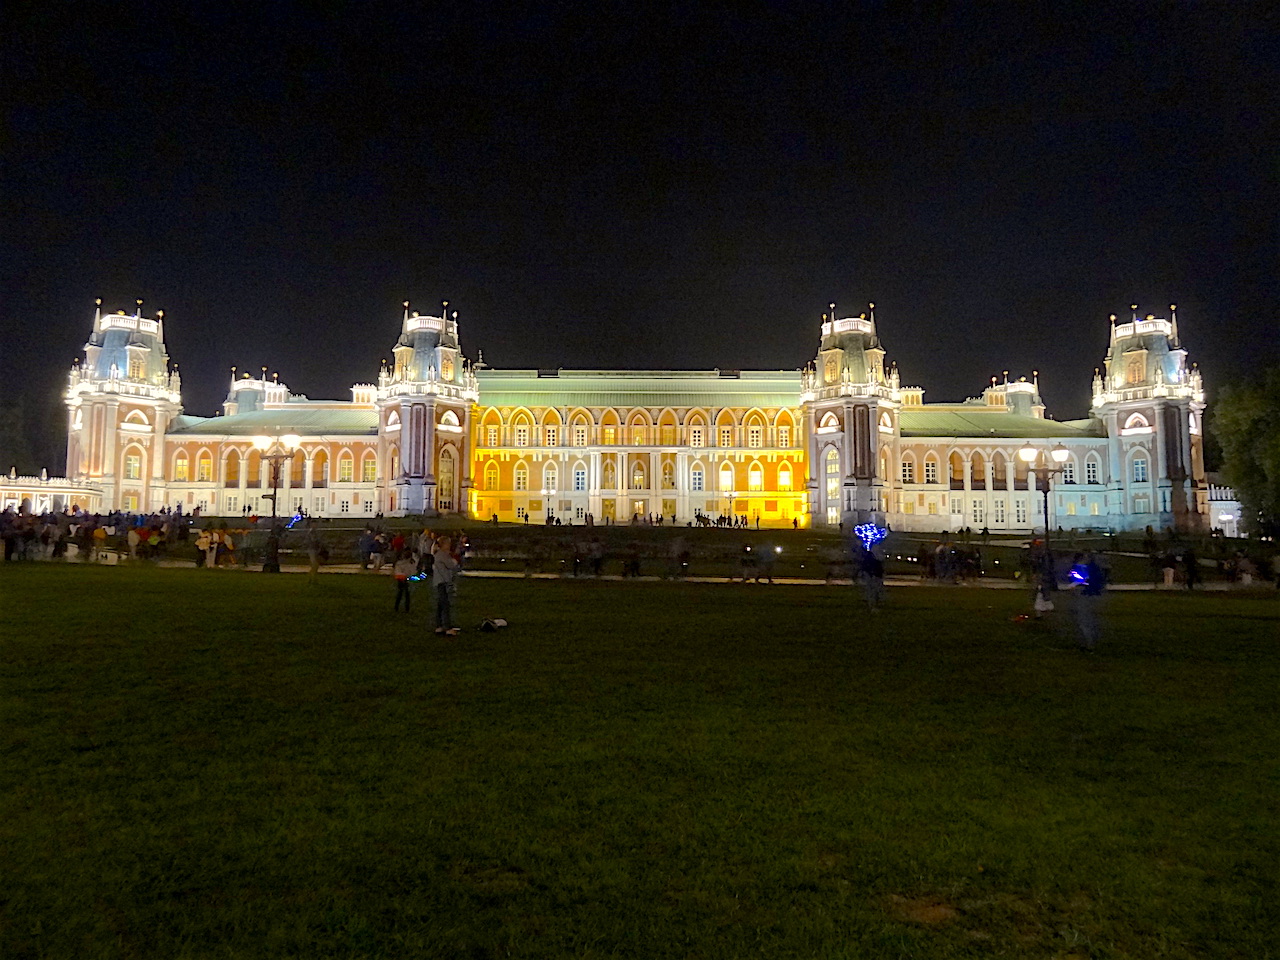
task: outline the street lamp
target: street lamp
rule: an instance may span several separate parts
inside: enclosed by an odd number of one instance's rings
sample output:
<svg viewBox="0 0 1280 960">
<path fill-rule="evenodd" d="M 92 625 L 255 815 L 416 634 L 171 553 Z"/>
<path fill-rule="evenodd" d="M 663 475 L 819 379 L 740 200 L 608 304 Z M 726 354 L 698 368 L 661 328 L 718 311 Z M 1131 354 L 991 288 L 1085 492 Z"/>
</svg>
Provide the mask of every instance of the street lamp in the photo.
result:
<svg viewBox="0 0 1280 960">
<path fill-rule="evenodd" d="M 261 452 L 261 459 L 270 463 L 272 492 L 269 496 L 272 504 L 271 523 L 266 548 L 266 558 L 263 565 L 263 572 L 280 572 L 278 557 L 279 541 L 279 533 L 277 527 L 277 502 L 282 463 L 295 457 L 302 438 L 293 434 L 287 434 L 277 438 L 258 436 L 253 439 L 253 446 Z"/>
<path fill-rule="evenodd" d="M 1019 458 L 1031 468 L 1035 469 L 1038 481 L 1042 475 L 1045 480 L 1042 489 L 1043 496 L 1046 552 L 1049 547 L 1050 534 L 1049 513 L 1049 495 L 1052 478 L 1065 470 L 1065 465 L 1071 454 L 1061 442 L 1047 452 L 1028 443 L 1018 451 Z"/>
</svg>

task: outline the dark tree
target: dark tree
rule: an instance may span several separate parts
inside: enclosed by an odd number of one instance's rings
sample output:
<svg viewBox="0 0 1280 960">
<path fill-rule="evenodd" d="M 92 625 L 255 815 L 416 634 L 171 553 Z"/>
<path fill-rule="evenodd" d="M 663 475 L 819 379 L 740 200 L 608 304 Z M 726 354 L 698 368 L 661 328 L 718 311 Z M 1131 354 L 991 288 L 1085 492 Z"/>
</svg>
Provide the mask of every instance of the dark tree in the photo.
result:
<svg viewBox="0 0 1280 960">
<path fill-rule="evenodd" d="M 1233 488 L 1243 507 L 1243 516 L 1257 534 L 1274 535 L 1280 532 L 1280 367 L 1266 371 L 1261 380 L 1224 387 L 1213 414 L 1213 430 L 1221 446 L 1224 477 Z"/>
</svg>

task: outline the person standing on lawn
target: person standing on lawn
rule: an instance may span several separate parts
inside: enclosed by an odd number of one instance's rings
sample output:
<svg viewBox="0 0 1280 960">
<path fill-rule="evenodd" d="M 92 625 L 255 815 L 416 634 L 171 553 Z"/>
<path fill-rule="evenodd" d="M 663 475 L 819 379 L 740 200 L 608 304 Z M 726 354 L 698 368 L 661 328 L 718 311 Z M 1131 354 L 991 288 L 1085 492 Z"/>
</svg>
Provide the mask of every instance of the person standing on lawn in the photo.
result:
<svg viewBox="0 0 1280 960">
<path fill-rule="evenodd" d="M 452 624 L 452 603 L 455 593 L 456 575 L 460 565 L 451 551 L 452 543 L 449 537 L 441 537 L 436 542 L 432 565 L 432 576 L 436 594 L 436 624 L 435 633 L 440 635 L 455 636 L 461 631 Z"/>
<path fill-rule="evenodd" d="M 1099 562 L 1095 554 L 1091 551 L 1086 554 L 1075 554 L 1070 573 L 1071 586 L 1076 590 L 1075 605 L 1076 619 L 1079 632 L 1078 645 L 1081 651 L 1094 652 L 1101 630 L 1099 611 L 1107 580 L 1106 571 Z"/>
<path fill-rule="evenodd" d="M 402 548 L 395 561 L 393 568 L 393 574 L 396 586 L 394 609 L 398 613 L 403 598 L 405 613 L 409 615 L 411 599 L 409 578 L 416 575 L 417 565 L 410 550 Z"/>
</svg>

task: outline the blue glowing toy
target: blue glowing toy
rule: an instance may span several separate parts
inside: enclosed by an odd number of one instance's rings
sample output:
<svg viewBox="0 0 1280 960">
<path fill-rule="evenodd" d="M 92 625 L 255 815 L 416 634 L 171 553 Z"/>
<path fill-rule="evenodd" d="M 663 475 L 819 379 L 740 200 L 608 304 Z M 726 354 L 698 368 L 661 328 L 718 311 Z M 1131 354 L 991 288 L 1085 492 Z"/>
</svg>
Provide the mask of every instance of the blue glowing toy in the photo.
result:
<svg viewBox="0 0 1280 960">
<path fill-rule="evenodd" d="M 877 543 L 883 540 L 887 535 L 887 529 L 879 527 L 873 523 L 860 524 L 854 528 L 854 534 L 861 541 L 865 548 L 869 550 Z"/>
<path fill-rule="evenodd" d="M 1087 570 L 1083 567 L 1078 565 L 1071 568 L 1070 573 L 1070 578 L 1078 583 L 1086 583 L 1088 580 Z"/>
</svg>

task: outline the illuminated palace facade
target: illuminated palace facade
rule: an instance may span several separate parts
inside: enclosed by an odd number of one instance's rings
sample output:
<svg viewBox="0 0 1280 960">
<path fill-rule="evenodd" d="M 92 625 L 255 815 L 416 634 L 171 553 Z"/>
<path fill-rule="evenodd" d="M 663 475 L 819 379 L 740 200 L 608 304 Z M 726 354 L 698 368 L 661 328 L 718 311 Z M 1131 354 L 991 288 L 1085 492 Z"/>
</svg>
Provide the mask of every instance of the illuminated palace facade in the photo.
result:
<svg viewBox="0 0 1280 960">
<path fill-rule="evenodd" d="M 895 366 L 887 367 L 873 312 L 844 318 L 824 314 L 815 361 L 800 371 L 497 370 L 466 361 L 459 347 L 457 314 L 421 315 L 405 307 L 399 338 L 375 383 L 354 385 L 349 400 L 318 401 L 294 394 L 276 378 L 234 374 L 221 416 L 203 418 L 183 414 L 180 379 L 164 348 L 164 318 L 98 310 L 83 362 L 72 367 L 68 389 L 68 480 L 101 490 L 101 508 L 149 512 L 166 507 L 220 516 L 270 513 L 271 471 L 262 454 L 296 449 L 280 470 L 279 512 L 344 517 L 464 514 L 480 518 L 613 522 L 660 515 L 685 523 L 699 514 L 746 516 L 767 526 L 840 526 L 869 519 L 918 532 L 974 527 L 1023 532 L 1046 525 L 1037 473 L 1017 453 L 1029 445 L 1064 459 L 1052 482 L 1048 520 L 1053 527 L 1202 529 L 1208 506 L 1202 454 L 1203 387 L 1179 340 L 1176 315 L 1112 320 L 1104 367 L 1094 376 L 1090 417 L 1062 422 L 1046 417 L 1035 380 L 992 381 L 978 397 L 956 404 L 925 404 L 922 388 L 902 386 Z"/>
</svg>

